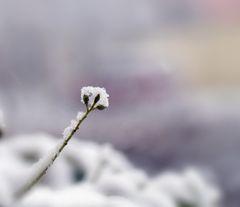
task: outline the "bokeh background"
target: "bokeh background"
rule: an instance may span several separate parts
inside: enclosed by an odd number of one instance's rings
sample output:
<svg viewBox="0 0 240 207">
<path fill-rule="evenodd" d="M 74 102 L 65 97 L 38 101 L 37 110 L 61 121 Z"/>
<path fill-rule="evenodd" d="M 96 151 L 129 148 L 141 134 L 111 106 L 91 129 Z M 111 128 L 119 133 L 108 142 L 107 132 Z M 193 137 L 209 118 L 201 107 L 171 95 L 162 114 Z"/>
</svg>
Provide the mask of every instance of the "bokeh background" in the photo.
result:
<svg viewBox="0 0 240 207">
<path fill-rule="evenodd" d="M 110 95 L 110 107 L 103 113 L 94 114 L 85 122 L 79 135 L 81 139 L 99 142 L 111 142 L 118 149 L 124 152 L 136 165 L 143 166 L 148 172 L 153 174 L 167 168 L 174 169 L 189 165 L 210 169 L 215 174 L 219 184 L 224 191 L 225 206 L 232 207 L 239 206 L 240 178 L 240 109 L 239 89 L 240 83 L 240 1 L 236 0 L 80 0 L 46 0 L 38 1 L 26 0 L 18 1 L 0 0 L 0 106 L 4 112 L 6 123 L 5 138 L 18 134 L 38 132 L 47 132 L 60 137 L 62 131 L 79 110 L 83 109 L 80 99 L 80 90 L 82 86 L 89 85 L 105 87 Z"/>
</svg>

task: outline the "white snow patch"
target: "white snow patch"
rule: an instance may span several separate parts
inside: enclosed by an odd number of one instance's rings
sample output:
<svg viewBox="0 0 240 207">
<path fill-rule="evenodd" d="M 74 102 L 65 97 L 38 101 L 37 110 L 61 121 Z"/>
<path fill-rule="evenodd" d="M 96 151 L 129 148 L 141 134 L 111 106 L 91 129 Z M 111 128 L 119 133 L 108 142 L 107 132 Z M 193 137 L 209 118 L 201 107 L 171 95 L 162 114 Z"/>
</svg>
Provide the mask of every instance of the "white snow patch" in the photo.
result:
<svg viewBox="0 0 240 207">
<path fill-rule="evenodd" d="M 90 142 L 84 142 L 73 139 L 63 153 L 55 163 L 41 182 L 19 202 L 14 204 L 14 207 L 26 207 L 30 206 L 43 207 L 74 207 L 78 206 L 91 207 L 179 207 L 179 202 L 183 203 L 192 204 L 199 207 L 219 207 L 219 202 L 221 198 L 220 190 L 211 182 L 204 177 L 202 173 L 193 168 L 189 168 L 181 172 L 168 172 L 162 173 L 154 177 L 150 177 L 143 171 L 134 167 L 125 157 L 123 154 L 117 151 L 109 144 L 102 145 Z M 0 205 L 6 206 L 12 200 L 12 196 L 15 190 L 25 183 L 32 176 L 36 176 L 36 170 L 42 169 L 51 158 L 49 151 L 56 152 L 54 149 L 59 141 L 53 137 L 45 134 L 36 134 L 34 135 L 23 135 L 3 140 L 0 143 Z M 47 154 L 44 159 L 39 159 Z M 38 160 L 40 160 L 37 164 L 33 164 Z"/>
</svg>

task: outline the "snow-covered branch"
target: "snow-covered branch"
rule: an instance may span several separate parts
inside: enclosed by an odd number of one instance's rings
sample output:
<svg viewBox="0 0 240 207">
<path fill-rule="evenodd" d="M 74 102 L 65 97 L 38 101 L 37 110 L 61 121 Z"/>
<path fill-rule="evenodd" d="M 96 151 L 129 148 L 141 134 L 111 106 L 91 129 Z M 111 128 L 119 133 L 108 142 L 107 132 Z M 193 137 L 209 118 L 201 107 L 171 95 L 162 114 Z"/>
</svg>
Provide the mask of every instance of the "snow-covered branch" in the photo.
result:
<svg viewBox="0 0 240 207">
<path fill-rule="evenodd" d="M 46 174 L 48 170 L 53 164 L 63 150 L 76 132 L 79 128 L 82 122 L 87 118 L 90 113 L 96 109 L 101 110 L 106 109 L 109 105 L 108 96 L 109 98 L 109 96 L 104 88 L 94 87 L 88 86 L 90 87 L 83 87 L 81 91 L 81 100 L 86 106 L 86 111 L 84 112 L 79 112 L 75 120 L 72 120 L 70 126 L 65 129 L 63 133 L 63 139 L 59 145 L 50 153 L 43 158 L 36 164 L 32 170 L 31 176 L 27 181 L 21 188 L 17 190 L 15 194 L 15 198 L 18 199 L 20 198 L 28 192 L 33 186 L 37 184 L 42 177 Z"/>
</svg>

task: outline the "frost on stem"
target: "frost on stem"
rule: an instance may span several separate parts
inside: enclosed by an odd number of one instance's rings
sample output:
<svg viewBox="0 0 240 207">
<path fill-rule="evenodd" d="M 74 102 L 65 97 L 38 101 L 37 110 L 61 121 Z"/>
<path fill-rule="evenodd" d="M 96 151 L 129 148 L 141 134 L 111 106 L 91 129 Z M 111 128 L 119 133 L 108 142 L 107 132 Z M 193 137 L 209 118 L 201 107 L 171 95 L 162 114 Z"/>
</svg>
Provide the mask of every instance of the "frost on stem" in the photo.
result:
<svg viewBox="0 0 240 207">
<path fill-rule="evenodd" d="M 87 87 L 83 87 L 81 91 L 81 98 L 82 102 L 86 105 L 87 109 L 85 112 L 79 112 L 75 120 L 72 120 L 70 126 L 69 126 L 64 130 L 63 135 L 63 140 L 54 150 L 39 161 L 35 167 L 33 167 L 30 178 L 27 181 L 20 189 L 16 191 L 15 196 L 16 199 L 18 199 L 25 195 L 47 172 L 49 168 L 53 165 L 54 161 L 58 158 L 60 154 L 76 132 L 83 121 L 88 117 L 89 113 L 97 109 L 101 110 L 106 108 L 109 106 L 109 102 L 108 98 L 109 96 L 104 88 L 95 87 L 91 87 L 89 86 Z"/>
<path fill-rule="evenodd" d="M 69 126 L 64 129 L 63 133 L 63 137 L 66 138 L 67 138 L 72 131 L 76 128 L 79 122 L 84 116 L 85 113 L 83 112 L 78 112 L 77 116 L 75 120 L 71 120 L 71 122 Z"/>
</svg>

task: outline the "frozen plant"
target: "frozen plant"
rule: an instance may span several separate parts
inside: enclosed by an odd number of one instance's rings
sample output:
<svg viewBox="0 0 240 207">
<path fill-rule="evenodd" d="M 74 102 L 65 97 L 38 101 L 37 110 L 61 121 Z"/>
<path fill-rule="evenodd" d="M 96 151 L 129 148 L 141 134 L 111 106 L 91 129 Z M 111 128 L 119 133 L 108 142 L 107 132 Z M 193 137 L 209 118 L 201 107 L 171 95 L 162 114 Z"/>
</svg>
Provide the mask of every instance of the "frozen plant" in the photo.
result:
<svg viewBox="0 0 240 207">
<path fill-rule="evenodd" d="M 104 88 L 94 87 L 89 86 L 87 87 L 83 87 L 81 90 L 81 101 L 85 104 L 86 108 L 86 112 L 79 112 L 75 120 L 72 120 L 70 126 L 65 129 L 63 133 L 63 139 L 57 147 L 50 153 L 36 164 L 32 170 L 30 179 L 28 179 L 26 183 L 18 190 L 16 192 L 14 196 L 17 199 L 21 198 L 24 195 L 47 173 L 48 169 L 52 166 L 54 162 L 59 156 L 68 143 L 79 128 L 81 124 L 88 116 L 92 111 L 97 110 L 103 110 L 109 106 L 109 99 L 108 101 L 109 96 Z"/>
</svg>

